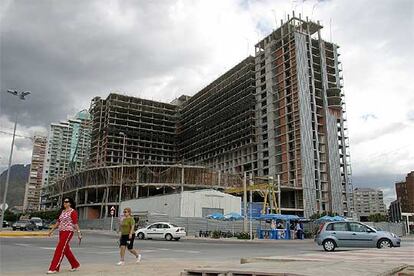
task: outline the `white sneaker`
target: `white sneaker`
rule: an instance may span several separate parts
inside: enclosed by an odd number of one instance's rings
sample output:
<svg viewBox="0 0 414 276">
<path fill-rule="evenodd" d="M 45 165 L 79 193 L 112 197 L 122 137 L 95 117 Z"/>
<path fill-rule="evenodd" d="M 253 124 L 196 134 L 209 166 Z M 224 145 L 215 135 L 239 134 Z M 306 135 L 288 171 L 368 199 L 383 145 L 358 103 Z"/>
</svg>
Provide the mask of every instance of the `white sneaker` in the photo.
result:
<svg viewBox="0 0 414 276">
<path fill-rule="evenodd" d="M 53 271 L 49 270 L 49 272 L 48 270 L 46 274 L 56 274 L 57 272 L 58 271 Z"/>
<path fill-rule="evenodd" d="M 74 272 L 78 270 L 80 268 L 78 267 L 76 268 L 72 268 L 71 267 L 70 272 Z"/>
<path fill-rule="evenodd" d="M 116 264 L 119 266 L 121 266 L 125 264 L 125 262 L 123 261 L 121 261 Z"/>
<path fill-rule="evenodd" d="M 136 259 L 136 263 L 139 263 L 141 260 L 141 254 L 138 254 L 138 257 Z"/>
</svg>

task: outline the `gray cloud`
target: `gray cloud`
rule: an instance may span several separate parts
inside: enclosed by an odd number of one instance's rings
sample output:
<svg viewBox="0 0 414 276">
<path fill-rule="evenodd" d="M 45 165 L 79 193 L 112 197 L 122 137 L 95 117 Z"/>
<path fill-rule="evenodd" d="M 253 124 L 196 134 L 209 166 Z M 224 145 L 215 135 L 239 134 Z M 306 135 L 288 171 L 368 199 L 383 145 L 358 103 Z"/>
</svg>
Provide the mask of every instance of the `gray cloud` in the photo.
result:
<svg viewBox="0 0 414 276">
<path fill-rule="evenodd" d="M 6 0 L 2 2 L 0 40 L 0 129 L 9 131 L 12 118 L 16 111 L 20 112 L 19 127 L 25 131 L 32 126 L 48 127 L 49 123 L 61 120 L 81 109 L 88 108 L 91 98 L 95 96 L 106 96 L 111 90 L 142 97 L 168 101 L 181 94 L 193 94 L 246 56 L 246 38 L 251 47 L 256 41 L 258 34 L 265 35 L 274 27 L 273 8 L 278 21 L 294 7 L 324 24 L 323 34 L 326 39 L 330 39 L 329 22 L 332 17 L 332 28 L 333 40 L 340 45 L 341 58 L 343 62 L 349 126 L 352 145 L 361 145 L 366 149 L 372 145 L 366 142 L 388 135 L 398 142 L 405 137 L 398 136 L 400 130 L 406 131 L 413 120 L 411 79 L 404 76 L 413 71 L 412 38 L 410 27 L 414 25 L 412 13 L 414 2 L 409 0 L 350 1 L 346 0 L 328 1 L 297 1 L 294 6 L 290 0 L 282 1 L 265 0 L 259 1 L 201 1 L 177 2 L 164 0 L 158 1 L 51 1 L 16 1 Z M 398 166 L 384 168 L 379 159 L 387 159 L 393 153 L 392 160 L 407 158 L 404 151 L 387 151 L 389 146 L 385 143 L 371 151 L 375 154 L 354 159 L 355 183 L 362 185 L 382 182 L 389 178 L 364 172 L 365 167 L 378 171 L 399 171 Z M 33 91 L 26 102 L 17 103 L 16 99 L 2 92 L 8 88 Z M 16 148 L 16 160 L 20 162 L 29 162 L 30 151 L 26 142 Z M 8 154 L 9 137 L 2 136 L 0 148 L 0 167 L 5 164 Z M 365 115 L 368 122 L 380 122 L 384 125 L 370 133 L 364 132 L 365 125 L 361 117 Z M 382 121 L 401 110 L 404 114 L 404 119 L 397 118 L 393 121 Z M 406 106 L 401 105 L 396 99 L 404 99 Z M 374 114 L 379 119 L 373 120 L 368 114 Z"/>
<path fill-rule="evenodd" d="M 362 143 L 370 141 L 388 134 L 395 134 L 408 127 L 408 125 L 404 123 L 399 122 L 397 123 L 389 124 L 375 130 L 375 132 L 364 134 L 366 135 L 360 135 L 354 139 L 352 140 L 352 144 L 356 145 Z M 364 118 L 363 117 L 364 121 L 368 121 L 369 116 L 368 118 Z"/>
<path fill-rule="evenodd" d="M 193 47 L 200 44 L 197 36 L 189 37 L 184 41 L 186 29 L 171 30 L 172 23 L 168 16 L 169 6 L 162 2 L 141 4 L 121 1 L 111 7 L 106 7 L 101 1 L 75 1 L 67 2 L 43 1 L 39 4 L 29 1 L 15 1 L 2 17 L 1 46 L 1 81 L 3 90 L 7 88 L 30 90 L 32 94 L 25 104 L 19 108 L 24 113 L 20 121 L 25 125 L 47 124 L 52 121 L 63 119 L 74 109 L 88 107 L 90 99 L 96 95 L 105 95 L 113 90 L 133 92 L 140 89 L 145 89 L 145 84 L 153 78 L 160 80 L 164 77 L 172 74 L 179 68 L 196 68 L 208 62 L 208 44 L 204 47 Z M 11 115 L 16 108 L 16 101 L 11 97 L 2 95 L 1 108 L 5 114 Z M 104 17 L 112 12 L 118 13 L 113 17 L 126 16 L 125 21 L 114 18 L 114 22 Z M 83 106 L 75 106 L 78 102 L 83 102 Z"/>
</svg>

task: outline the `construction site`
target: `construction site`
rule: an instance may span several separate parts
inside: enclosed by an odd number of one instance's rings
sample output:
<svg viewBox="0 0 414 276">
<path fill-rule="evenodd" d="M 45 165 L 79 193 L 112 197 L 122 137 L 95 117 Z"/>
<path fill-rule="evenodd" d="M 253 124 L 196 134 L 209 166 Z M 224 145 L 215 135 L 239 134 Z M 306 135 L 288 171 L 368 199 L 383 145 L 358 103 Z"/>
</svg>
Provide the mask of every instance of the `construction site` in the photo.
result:
<svg viewBox="0 0 414 276">
<path fill-rule="evenodd" d="M 247 203 L 247 193 L 251 191 L 251 202 L 262 202 L 262 212 L 275 212 L 308 217 L 319 212 L 333 212 L 343 215 L 349 214 L 351 185 L 349 156 L 346 121 L 346 113 L 338 45 L 322 40 L 320 23 L 293 16 L 272 33 L 256 44 L 255 57 L 248 57 L 191 97 L 183 95 L 170 103 L 165 103 L 112 93 L 105 99 L 97 97 L 92 100 L 90 111 L 92 118 L 90 158 L 86 170 L 71 175 L 58 181 L 52 196 L 57 202 L 64 196 L 73 196 L 79 205 L 83 218 L 100 218 L 108 216 L 108 208 L 120 204 L 120 186 L 122 186 L 121 200 L 126 200 L 164 194 L 178 193 L 185 190 L 216 189 L 243 197 L 243 204 Z"/>
<path fill-rule="evenodd" d="M 79 211 L 80 218 L 85 219 L 95 219 L 107 217 L 112 206 L 117 207 L 120 201 L 119 195 L 120 188 L 122 191 L 122 201 L 166 194 L 176 193 L 200 189 L 212 189 L 223 190 L 233 187 L 242 187 L 243 181 L 239 175 L 223 173 L 199 166 L 171 165 L 117 165 L 88 169 L 76 174 L 63 178 L 56 183 L 52 198 L 56 198 L 56 202 L 61 202 L 62 197 L 73 197 Z"/>
</svg>

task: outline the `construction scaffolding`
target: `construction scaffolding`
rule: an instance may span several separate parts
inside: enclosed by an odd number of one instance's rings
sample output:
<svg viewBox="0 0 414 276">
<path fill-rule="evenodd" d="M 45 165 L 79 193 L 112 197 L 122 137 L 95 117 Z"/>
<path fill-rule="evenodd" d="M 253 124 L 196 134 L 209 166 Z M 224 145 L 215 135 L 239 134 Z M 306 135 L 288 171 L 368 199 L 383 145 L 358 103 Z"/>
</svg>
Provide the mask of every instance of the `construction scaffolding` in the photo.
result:
<svg viewBox="0 0 414 276">
<path fill-rule="evenodd" d="M 210 189 L 222 190 L 232 187 L 242 187 L 242 177 L 237 174 L 222 173 L 218 171 L 199 166 L 178 165 L 173 166 L 163 165 L 120 165 L 89 169 L 83 171 L 59 180 L 50 192 L 57 205 L 59 205 L 63 197 L 70 197 L 74 198 L 79 210 L 81 218 L 91 219 L 104 217 L 108 216 L 108 210 L 113 206 L 118 206 L 119 202 L 119 187 L 122 182 L 122 200 L 126 200 L 163 194 L 177 193 L 185 190 Z"/>
</svg>

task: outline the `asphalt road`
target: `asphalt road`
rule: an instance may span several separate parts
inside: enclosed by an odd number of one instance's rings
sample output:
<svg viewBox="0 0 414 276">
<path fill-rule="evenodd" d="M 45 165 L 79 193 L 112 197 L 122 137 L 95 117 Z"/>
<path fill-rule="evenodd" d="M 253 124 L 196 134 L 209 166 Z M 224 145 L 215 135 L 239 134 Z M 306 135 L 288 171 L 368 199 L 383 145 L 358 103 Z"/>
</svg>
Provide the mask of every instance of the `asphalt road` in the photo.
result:
<svg viewBox="0 0 414 276">
<path fill-rule="evenodd" d="M 267 243 L 263 242 L 251 242 L 237 241 L 227 242 L 189 239 L 183 239 L 179 241 L 149 240 L 135 240 L 134 248 L 141 250 L 143 260 L 148 259 L 161 259 L 165 258 L 202 260 L 215 261 L 230 261 L 239 262 L 242 257 L 270 256 L 292 254 L 300 254 L 318 251 L 322 250 L 311 241 L 284 241 Z M 55 247 L 57 240 L 57 236 L 49 238 L 28 238 L 16 237 L 0 238 L 1 247 L 0 252 L 1 275 L 8 272 L 29 271 L 34 268 L 44 267 L 47 270 L 54 252 Z M 116 264 L 119 260 L 119 253 L 117 241 L 117 237 L 100 233 L 88 232 L 90 233 L 84 233 L 82 242 L 80 246 L 75 238 L 71 241 L 71 247 L 81 264 L 91 263 L 96 264 L 102 263 L 105 264 L 112 263 Z M 129 254 L 126 259 L 132 261 L 134 257 Z M 68 266 L 68 262 L 64 259 L 63 266 Z"/>
<path fill-rule="evenodd" d="M 218 240 L 183 239 L 179 241 L 149 240 L 136 240 L 134 248 L 141 250 L 143 261 L 147 260 L 151 261 L 167 259 L 201 261 L 206 261 L 212 264 L 224 261 L 228 262 L 239 263 L 241 258 L 294 255 L 298 256 L 313 253 L 323 253 L 322 247 L 317 247 L 312 240 L 273 241 L 269 242 L 263 241 L 252 242 L 240 241 L 225 242 Z M 6 275 L 11 272 L 26 272 L 43 270 L 47 272 L 57 241 L 57 236 L 49 238 L 10 238 L 0 238 L 0 275 Z M 92 264 L 96 265 L 103 264 L 115 264 L 119 261 L 118 238 L 114 235 L 110 235 L 98 232 L 84 232 L 84 237 L 80 246 L 77 242 L 77 238 L 72 239 L 71 247 L 81 264 Z M 70 267 L 65 258 L 61 267 L 67 268 Z M 133 262 L 133 256 L 129 254 L 126 258 L 127 262 Z M 407 244 L 401 246 L 413 246 L 412 241 Z M 346 249 L 341 251 L 353 251 L 359 249 Z"/>
</svg>

